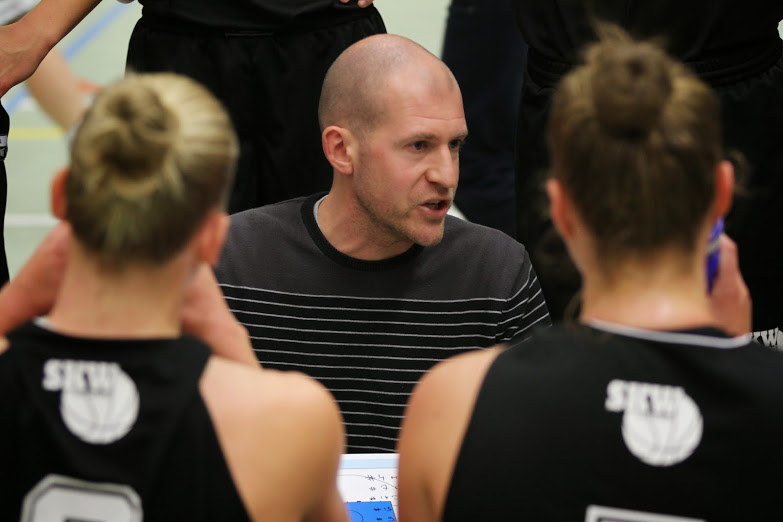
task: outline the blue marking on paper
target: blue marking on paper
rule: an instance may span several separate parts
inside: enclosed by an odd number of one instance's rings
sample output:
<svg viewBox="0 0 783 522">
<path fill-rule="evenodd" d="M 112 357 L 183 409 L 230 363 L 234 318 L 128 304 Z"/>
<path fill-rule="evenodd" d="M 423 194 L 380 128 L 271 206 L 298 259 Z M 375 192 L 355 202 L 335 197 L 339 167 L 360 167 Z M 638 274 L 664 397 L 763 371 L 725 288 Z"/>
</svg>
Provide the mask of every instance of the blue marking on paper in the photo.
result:
<svg viewBox="0 0 783 522">
<path fill-rule="evenodd" d="M 351 522 L 396 522 L 396 519 L 391 501 L 382 501 L 380 502 L 347 502 L 346 505 L 351 517 Z"/>
</svg>

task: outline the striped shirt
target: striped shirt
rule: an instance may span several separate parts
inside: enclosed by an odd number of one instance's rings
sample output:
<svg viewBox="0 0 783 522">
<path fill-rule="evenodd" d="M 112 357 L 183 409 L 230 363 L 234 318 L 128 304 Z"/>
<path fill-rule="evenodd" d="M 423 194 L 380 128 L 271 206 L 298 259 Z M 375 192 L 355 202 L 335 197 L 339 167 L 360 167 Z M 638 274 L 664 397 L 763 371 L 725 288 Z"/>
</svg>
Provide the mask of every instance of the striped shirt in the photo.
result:
<svg viewBox="0 0 783 522">
<path fill-rule="evenodd" d="M 434 247 L 414 247 L 397 257 L 381 261 L 362 261 L 343 255 L 328 244 L 315 223 L 312 210 L 317 197 L 310 196 L 233 215 L 229 236 L 216 273 L 230 308 L 248 330 L 260 362 L 267 368 L 302 371 L 319 380 L 333 393 L 343 412 L 350 452 L 393 452 L 406 402 L 416 382 L 434 364 L 450 356 L 529 335 L 535 326 L 549 325 L 547 309 L 534 272 L 523 247 L 505 234 L 448 217 L 443 241 Z"/>
</svg>

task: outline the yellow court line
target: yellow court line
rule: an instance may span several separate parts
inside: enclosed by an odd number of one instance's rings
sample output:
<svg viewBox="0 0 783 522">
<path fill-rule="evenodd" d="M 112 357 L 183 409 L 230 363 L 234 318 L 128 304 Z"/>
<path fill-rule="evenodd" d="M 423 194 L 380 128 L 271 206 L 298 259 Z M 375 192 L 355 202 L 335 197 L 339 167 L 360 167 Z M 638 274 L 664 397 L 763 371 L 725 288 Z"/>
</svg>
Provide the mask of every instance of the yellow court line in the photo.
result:
<svg viewBox="0 0 783 522">
<path fill-rule="evenodd" d="M 51 127 L 35 127 L 11 128 L 9 134 L 9 139 L 22 140 L 50 140 L 61 139 L 65 133 L 58 127 L 53 126 Z"/>
</svg>

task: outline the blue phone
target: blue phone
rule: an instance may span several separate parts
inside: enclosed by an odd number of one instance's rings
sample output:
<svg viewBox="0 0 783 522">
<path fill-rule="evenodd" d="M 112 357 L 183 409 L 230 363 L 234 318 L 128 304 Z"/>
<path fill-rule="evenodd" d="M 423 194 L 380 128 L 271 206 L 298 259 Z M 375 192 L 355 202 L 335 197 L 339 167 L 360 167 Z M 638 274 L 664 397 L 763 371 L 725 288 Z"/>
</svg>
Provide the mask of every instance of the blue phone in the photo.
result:
<svg viewBox="0 0 783 522">
<path fill-rule="evenodd" d="M 719 218 L 716 223 L 711 232 L 709 239 L 707 261 L 707 285 L 708 293 L 711 293 L 714 283 L 718 273 L 719 259 L 719 242 L 720 236 L 723 232 L 724 228 L 724 222 L 723 218 Z"/>
</svg>

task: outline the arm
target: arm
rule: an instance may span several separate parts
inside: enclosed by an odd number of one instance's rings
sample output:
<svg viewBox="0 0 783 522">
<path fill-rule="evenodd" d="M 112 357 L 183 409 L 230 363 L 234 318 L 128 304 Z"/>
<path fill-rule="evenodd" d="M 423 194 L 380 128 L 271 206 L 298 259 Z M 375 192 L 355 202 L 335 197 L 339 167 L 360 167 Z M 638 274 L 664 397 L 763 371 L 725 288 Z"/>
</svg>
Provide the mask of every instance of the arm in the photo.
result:
<svg viewBox="0 0 783 522">
<path fill-rule="evenodd" d="M 4 95 L 7 90 L 29 77 L 52 48 L 100 2 L 100 0 L 43 0 L 20 20 L 12 24 L 0 27 L 0 96 Z"/>
<path fill-rule="evenodd" d="M 418 522 L 437 521 L 442 519 L 449 487 L 456 462 L 473 410 L 475 403 L 488 368 L 500 352 L 500 347 L 467 353 L 437 364 L 417 385 L 407 406 L 398 444 L 398 451 L 400 455 L 398 479 L 400 522 Z"/>
<path fill-rule="evenodd" d="M 0 290 L 0 337 L 13 329 L 38 316 L 47 314 L 53 306 L 64 275 L 71 237 L 70 226 L 63 222 L 59 224 L 47 235 L 15 277 Z"/>
<path fill-rule="evenodd" d="M 323 463 L 319 466 L 321 477 L 315 487 L 323 490 L 322 494 L 317 496 L 303 519 L 307 522 L 350 522 L 346 506 L 337 487 L 337 475 L 339 467 L 339 457 L 344 450 L 345 440 L 341 418 L 338 411 L 334 408 L 337 414 L 336 419 L 327 422 L 332 425 L 328 431 L 331 432 L 331 449 L 327 446 L 322 459 Z M 322 433 L 324 426 L 319 426 L 314 433 Z"/>
<path fill-rule="evenodd" d="M 337 476 L 341 454 L 345 451 L 345 437 L 342 417 L 338 406 L 329 391 L 312 378 L 299 373 L 267 371 L 267 378 L 275 378 L 267 384 L 279 392 L 284 390 L 285 398 L 278 403 L 279 412 L 274 417 L 283 423 L 276 428 L 277 438 L 275 460 L 285 471 L 275 483 L 277 494 L 273 496 L 280 502 L 280 517 L 270 516 L 268 520 L 286 519 L 310 522 L 349 522 L 350 518 L 337 486 Z M 268 417 L 261 422 L 269 426 Z"/>
<path fill-rule="evenodd" d="M 252 520 L 340 522 L 348 522 L 348 515 L 337 489 L 336 478 L 340 455 L 344 449 L 344 432 L 339 409 L 328 391 L 314 380 L 300 373 L 252 370 L 230 361 L 213 356 L 200 381 L 201 392 L 211 416 L 233 478 Z"/>
<path fill-rule="evenodd" d="M 722 234 L 719 245 L 720 253 L 718 272 L 712 292 L 709 297 L 712 311 L 717 323 L 723 327 L 727 333 L 734 335 L 746 334 L 751 331 L 752 304 L 749 292 L 742 277 L 738 264 L 738 257 L 736 244 L 727 236 Z"/>
<path fill-rule="evenodd" d="M 181 318 L 183 332 L 199 339 L 212 348 L 213 354 L 258 368 L 259 363 L 252 349 L 246 328 L 239 323 L 229 309 L 210 266 L 205 263 L 198 269 L 185 293 Z"/>
<path fill-rule="evenodd" d="M 285 496 L 289 506 L 288 512 L 297 513 L 304 522 L 349 522 L 350 518 L 337 486 L 337 476 L 341 454 L 345 451 L 345 437 L 342 415 L 336 402 L 328 390 L 315 380 L 302 374 L 285 372 L 278 375 L 287 381 L 288 391 L 282 406 L 289 414 L 290 428 L 283 432 L 284 440 L 280 440 L 279 447 L 286 449 L 277 456 L 290 472 L 280 482 L 286 484 L 279 498 Z"/>
</svg>

